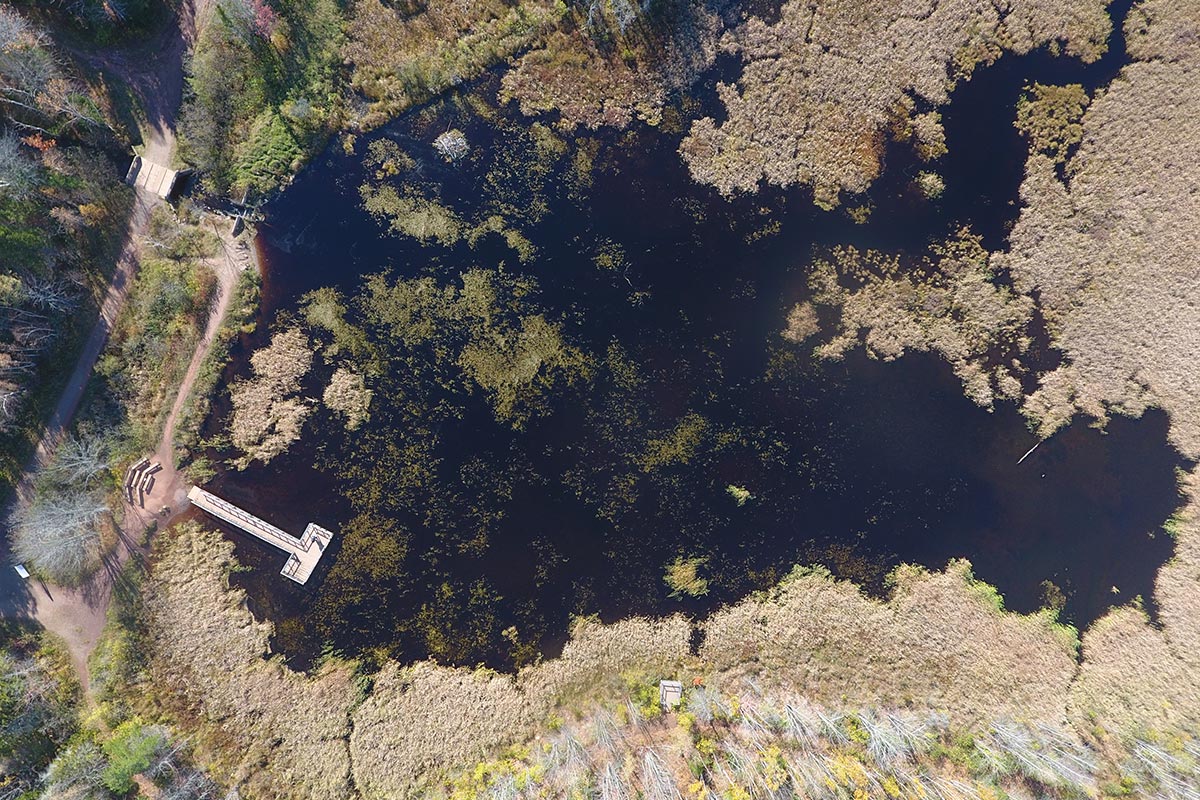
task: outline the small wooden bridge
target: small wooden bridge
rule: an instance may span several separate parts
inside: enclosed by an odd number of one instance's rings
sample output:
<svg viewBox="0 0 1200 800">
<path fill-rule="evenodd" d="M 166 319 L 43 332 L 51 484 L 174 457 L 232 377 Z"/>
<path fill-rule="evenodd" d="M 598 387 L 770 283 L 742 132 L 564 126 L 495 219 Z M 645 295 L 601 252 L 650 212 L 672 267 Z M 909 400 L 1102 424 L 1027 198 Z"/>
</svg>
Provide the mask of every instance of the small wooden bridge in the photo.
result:
<svg viewBox="0 0 1200 800">
<path fill-rule="evenodd" d="M 173 191 L 181 173 L 163 165 L 154 163 L 144 159 L 140 156 L 135 156 L 127 172 L 126 181 L 128 185 L 144 189 L 163 199 L 168 199 Z"/>
<path fill-rule="evenodd" d="M 301 538 L 297 538 L 245 511 L 237 506 L 204 490 L 197 486 L 193 486 L 187 495 L 193 505 L 257 538 L 291 554 L 280 574 L 300 584 L 305 584 L 311 575 L 333 536 L 332 532 L 310 522 Z"/>
</svg>

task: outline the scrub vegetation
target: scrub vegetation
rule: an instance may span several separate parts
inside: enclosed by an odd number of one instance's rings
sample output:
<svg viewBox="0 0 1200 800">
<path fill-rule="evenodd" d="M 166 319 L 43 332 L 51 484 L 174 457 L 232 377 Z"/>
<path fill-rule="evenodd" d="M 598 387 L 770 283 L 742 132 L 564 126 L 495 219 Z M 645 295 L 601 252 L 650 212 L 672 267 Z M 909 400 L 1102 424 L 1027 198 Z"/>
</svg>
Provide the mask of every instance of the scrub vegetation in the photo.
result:
<svg viewBox="0 0 1200 800">
<path fill-rule="evenodd" d="M 363 125 L 373 128 L 403 111 L 479 76 L 482 72 L 529 47 L 541 35 L 554 27 L 565 13 L 565 5 L 547 0 L 520 0 L 516 3 L 493 0 L 465 3 L 452 0 L 389 3 L 382 0 L 355 0 L 349 15 L 345 56 L 354 63 L 350 85 L 371 101 L 360 118 Z"/>
<path fill-rule="evenodd" d="M 727 115 L 721 122 L 707 116 L 694 123 L 679 149 L 696 180 L 715 186 L 723 194 L 754 191 L 762 184 L 811 186 L 815 203 L 826 208 L 837 206 L 843 193 L 863 193 L 879 175 L 885 138 L 891 131 L 913 140 L 919 154 L 936 157 L 944 137 L 935 115 L 957 81 L 968 77 L 976 65 L 992 61 L 1006 51 L 1023 53 L 1042 46 L 1056 47 L 1089 61 L 1102 54 L 1110 27 L 1103 0 L 1072 0 L 1066 3 L 1021 0 L 1001 8 L 983 0 L 915 8 L 904 2 L 869 3 L 858 0 L 817 4 L 787 0 L 774 23 L 754 17 L 722 38 L 722 50 L 741 56 L 744 68 L 738 82 L 717 87 Z"/>
<path fill-rule="evenodd" d="M 1195 480 L 1188 478 L 1188 507 L 1178 518 L 1179 555 L 1163 572 L 1156 595 L 1163 627 L 1153 627 L 1135 607 L 1116 610 L 1084 635 L 1081 670 L 1075 662 L 1079 640 L 1048 611 L 1026 616 L 1006 611 L 994 590 L 975 581 L 964 562 L 937 574 L 906 566 L 893 574 L 891 599 L 879 602 L 819 569 L 798 569 L 775 590 L 731 606 L 701 623 L 703 645 L 690 654 L 691 624 L 681 617 L 601 625 L 581 619 L 561 657 L 507 675 L 420 663 L 406 667 L 387 661 L 368 683 L 351 679 L 355 666 L 331 660 L 305 677 L 267 659 L 269 626 L 252 620 L 240 591 L 228 589 L 223 575 L 234 566 L 231 544 L 189 523 L 163 535 L 144 611 L 151 667 L 133 690 L 188 731 L 225 777 L 257 797 L 344 797 L 348 779 L 363 798 L 418 796 L 442 786 L 451 797 L 486 797 L 508 785 L 520 796 L 587 789 L 669 797 L 713 791 L 740 797 L 766 797 L 788 785 L 831 798 L 845 792 L 971 800 L 1041 791 L 1182 798 L 1197 769 L 1194 738 L 1200 729 L 1200 675 L 1194 659 L 1200 562 Z M 687 680 L 683 707 L 665 715 L 656 707 L 659 677 Z M 320 770 L 292 771 L 295 763 L 320 764 Z M 274 748 L 260 747 L 269 730 Z"/>
<path fill-rule="evenodd" d="M 1010 252 L 998 257 L 998 266 L 1010 271 L 1017 289 L 1037 294 L 1054 343 L 1066 354 L 1066 364 L 1043 378 L 1041 388 L 1028 399 L 1027 408 L 1046 436 L 1079 412 L 1102 419 L 1110 412 L 1137 415 L 1150 406 L 1161 406 L 1172 415 L 1171 441 L 1192 458 L 1200 454 L 1200 411 L 1194 401 L 1200 386 L 1192 355 L 1200 345 L 1195 254 L 1200 246 L 1200 201 L 1191 187 L 1200 173 L 1200 154 L 1191 139 L 1200 107 L 1200 90 L 1195 79 L 1200 63 L 1200 18 L 1191 5 L 1149 1 L 1137 6 L 1126 22 L 1127 48 L 1134 59 L 1104 93 L 1089 104 L 1082 120 L 1082 142 L 1065 167 L 1066 178 L 1056 172 L 1053 156 L 1032 152 L 1020 193 L 1025 207 L 1009 238 Z"/>
<path fill-rule="evenodd" d="M 158 723 L 147 722 L 127 705 L 130 678 L 145 666 L 144 655 L 133 648 L 134 640 L 128 628 L 137 617 L 137 580 L 135 571 L 127 569 L 113 606 L 104 648 L 96 654 L 92 693 L 97 702 L 93 707 L 84 701 L 66 649 L 49 634 L 22 623 L 5 622 L 0 631 L 0 790 L 9 798 L 70 798 L 108 800 L 134 795 L 160 797 L 172 800 L 202 800 L 219 796 L 219 786 L 193 762 L 191 745 Z"/>
<path fill-rule="evenodd" d="M 141 243 L 143 253 L 127 306 L 113 330 L 106 350 L 96 368 L 102 392 L 87 413 L 95 427 L 114 425 L 123 428 L 120 458 L 127 458 L 154 448 L 191 356 L 202 335 L 218 279 L 208 262 L 221 253 L 218 237 L 200 225 L 198 216 L 180 218 L 171 208 L 160 206 L 154 210 L 148 230 Z"/>
<path fill-rule="evenodd" d="M 188 91 L 180 122 L 182 157 L 200 170 L 208 189 L 217 194 L 268 191 L 295 172 L 341 123 L 343 104 L 335 75 L 341 43 L 342 13 L 334 0 L 216 0 L 200 31 L 189 66 Z"/>
<path fill-rule="evenodd" d="M 13 5 L 43 23 L 69 25 L 74 29 L 72 33 L 82 34 L 100 42 L 106 42 L 139 32 L 149 23 L 153 22 L 160 10 L 154 0 L 58 0 L 54 2 L 41 2 L 37 0 L 14 0 Z"/>
<path fill-rule="evenodd" d="M 718 37 L 725 26 L 721 14 L 732 2 L 688 0 L 640 3 L 629 0 L 599 0 L 575 5 L 557 29 L 521 57 L 503 79 L 500 99 L 517 101 L 522 112 L 528 115 L 555 113 L 557 124 L 564 129 L 612 127 L 624 128 L 636 119 L 659 126 L 672 93 L 687 89 L 716 58 Z"/>
<path fill-rule="evenodd" d="M 39 775 L 50 763 L 56 751 L 72 737 L 79 726 L 73 709 L 78 698 L 78 685 L 66 654 L 49 635 L 38 631 L 31 625 L 6 620 L 0 626 L 0 791 L 10 797 L 19 797 L 35 785 Z"/>
</svg>

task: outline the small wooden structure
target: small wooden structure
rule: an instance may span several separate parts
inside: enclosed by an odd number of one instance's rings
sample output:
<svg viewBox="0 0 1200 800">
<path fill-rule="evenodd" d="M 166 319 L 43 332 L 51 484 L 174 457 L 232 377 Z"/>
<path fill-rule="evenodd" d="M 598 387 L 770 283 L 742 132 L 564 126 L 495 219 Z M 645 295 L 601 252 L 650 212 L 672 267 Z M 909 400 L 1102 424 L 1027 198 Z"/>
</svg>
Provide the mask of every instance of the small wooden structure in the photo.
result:
<svg viewBox="0 0 1200 800">
<path fill-rule="evenodd" d="M 668 711 L 678 707 L 682 701 L 683 687 L 681 682 L 672 680 L 662 680 L 659 687 L 660 691 L 660 704 L 664 711 Z"/>
<path fill-rule="evenodd" d="M 146 160 L 140 156 L 135 156 L 130 166 L 125 179 L 128 185 L 144 189 L 164 199 L 169 198 L 181 173 L 159 164 Z"/>
<path fill-rule="evenodd" d="M 130 467 L 125 479 L 124 488 L 127 500 L 131 505 L 134 501 L 134 492 L 137 492 L 137 502 L 140 507 L 145 507 L 145 497 L 151 494 L 155 481 L 154 475 L 162 470 L 162 465 L 158 463 L 151 464 L 148 458 L 143 458 Z"/>
<path fill-rule="evenodd" d="M 290 554 L 280 574 L 296 583 L 305 584 L 314 570 L 333 536 L 332 532 L 310 522 L 302 537 L 297 538 L 247 512 L 231 503 L 193 485 L 187 496 L 193 505 L 261 540 Z"/>
</svg>

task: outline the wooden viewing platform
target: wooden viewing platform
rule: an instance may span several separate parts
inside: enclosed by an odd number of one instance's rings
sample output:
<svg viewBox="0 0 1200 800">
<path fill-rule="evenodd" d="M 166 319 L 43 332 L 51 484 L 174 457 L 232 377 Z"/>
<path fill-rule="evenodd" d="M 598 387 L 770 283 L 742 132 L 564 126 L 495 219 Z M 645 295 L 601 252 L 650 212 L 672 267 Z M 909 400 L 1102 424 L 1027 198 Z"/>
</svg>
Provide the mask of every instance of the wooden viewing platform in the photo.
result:
<svg viewBox="0 0 1200 800">
<path fill-rule="evenodd" d="M 333 536 L 331 532 L 313 523 L 308 524 L 302 537 L 297 538 L 247 512 L 235 505 L 196 486 L 192 486 L 187 496 L 193 505 L 257 538 L 290 554 L 281 572 L 283 576 L 300 584 L 306 584 Z"/>
</svg>

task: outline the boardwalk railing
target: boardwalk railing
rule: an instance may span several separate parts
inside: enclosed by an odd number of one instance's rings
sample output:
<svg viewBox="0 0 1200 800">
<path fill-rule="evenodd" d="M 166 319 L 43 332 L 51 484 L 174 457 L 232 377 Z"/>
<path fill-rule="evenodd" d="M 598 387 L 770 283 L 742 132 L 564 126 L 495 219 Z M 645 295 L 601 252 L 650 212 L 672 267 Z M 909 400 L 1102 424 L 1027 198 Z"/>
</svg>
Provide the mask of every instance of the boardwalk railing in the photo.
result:
<svg viewBox="0 0 1200 800">
<path fill-rule="evenodd" d="M 332 532 L 310 522 L 301 538 L 293 536 L 231 503 L 198 487 L 192 487 L 187 496 L 193 505 L 257 538 L 289 553 L 289 557 L 281 573 L 285 577 L 303 585 L 308 580 L 333 536 Z"/>
</svg>

